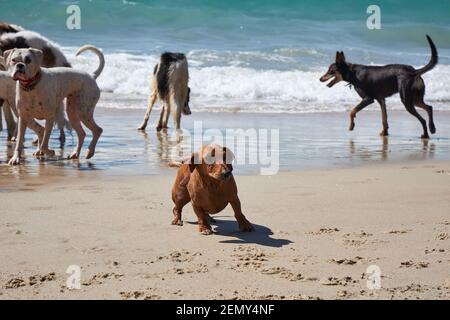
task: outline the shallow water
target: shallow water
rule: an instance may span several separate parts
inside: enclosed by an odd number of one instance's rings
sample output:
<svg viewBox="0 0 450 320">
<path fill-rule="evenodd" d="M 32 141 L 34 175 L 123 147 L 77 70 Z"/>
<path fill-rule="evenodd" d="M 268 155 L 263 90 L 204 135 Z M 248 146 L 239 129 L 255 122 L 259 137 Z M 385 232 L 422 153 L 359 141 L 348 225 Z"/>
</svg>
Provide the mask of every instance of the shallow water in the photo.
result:
<svg viewBox="0 0 450 320">
<path fill-rule="evenodd" d="M 188 157 L 195 147 L 194 143 L 200 143 L 200 137 L 192 138 L 194 127 L 201 125 L 204 133 L 210 133 L 211 128 L 223 133 L 228 129 L 269 129 L 279 130 L 279 169 L 283 171 L 355 166 L 378 163 L 425 160 L 450 160 L 450 112 L 436 112 L 435 117 L 438 132 L 428 141 L 420 139 L 421 130 L 418 121 L 405 112 L 389 111 L 390 135 L 387 139 L 378 136 L 381 126 L 380 114 L 374 109 L 362 112 L 357 116 L 355 132 L 348 132 L 348 113 L 278 114 L 229 113 L 195 113 L 182 119 L 183 130 L 178 132 L 172 128 L 158 133 L 154 128 L 159 110 L 155 110 L 151 116 L 147 133 L 138 132 L 136 128 L 142 120 L 143 112 L 139 110 L 120 110 L 99 108 L 96 112 L 96 119 L 104 129 L 104 133 L 99 142 L 95 157 L 88 161 L 84 159 L 73 161 L 65 159 L 75 145 L 76 141 L 75 137 L 68 134 L 64 148 L 60 148 L 56 130 L 52 136 L 51 147 L 57 149 L 57 158 L 38 160 L 31 155 L 34 148 L 31 144 L 32 134 L 28 131 L 26 139 L 25 161 L 23 166 L 12 168 L 6 165 L 8 157 L 12 155 L 12 146 L 6 144 L 6 132 L 0 132 L 0 176 L 40 175 L 47 174 L 75 176 L 82 173 L 95 171 L 110 175 L 142 175 L 165 174 L 173 170 L 167 167 L 168 162 L 174 160 L 178 161 Z M 246 164 L 235 164 L 235 174 L 260 174 L 268 165 L 249 164 L 248 152 L 258 147 L 261 135 L 249 139 L 246 145 Z M 85 151 L 90 139 L 89 135 L 82 151 Z M 205 143 L 211 142 L 207 137 L 203 137 Z"/>
</svg>

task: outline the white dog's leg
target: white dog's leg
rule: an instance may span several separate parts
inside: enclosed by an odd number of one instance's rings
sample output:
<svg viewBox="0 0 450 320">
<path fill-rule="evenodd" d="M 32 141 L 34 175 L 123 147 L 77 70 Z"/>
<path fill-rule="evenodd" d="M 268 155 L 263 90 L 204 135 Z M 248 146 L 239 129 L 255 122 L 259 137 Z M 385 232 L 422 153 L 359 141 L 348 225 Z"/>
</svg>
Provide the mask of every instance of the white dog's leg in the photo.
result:
<svg viewBox="0 0 450 320">
<path fill-rule="evenodd" d="M 34 154 L 38 153 L 40 151 L 39 147 L 41 144 L 43 140 L 44 131 L 44 127 L 43 127 L 38 123 L 35 121 L 30 121 L 30 124 L 29 122 L 28 127 L 34 131 L 36 133 L 37 137 L 37 141 L 36 145 L 38 146 L 36 151 Z"/>
<path fill-rule="evenodd" d="M 2 108 L 5 116 L 5 120 L 7 128 L 8 134 L 8 141 L 12 141 L 14 139 L 12 138 L 16 136 L 17 125 L 15 121 L 11 106 L 5 101 Z"/>
<path fill-rule="evenodd" d="M 103 131 L 103 129 L 97 125 L 95 121 L 92 116 L 92 118 L 82 119 L 83 124 L 92 132 L 93 137 L 91 142 L 89 145 L 86 155 L 86 159 L 90 159 L 94 156 L 95 152 L 96 145 Z"/>
<path fill-rule="evenodd" d="M 59 139 L 62 144 L 64 144 L 65 140 L 65 132 L 64 130 L 65 126 L 65 122 L 64 107 L 64 103 L 62 103 L 58 106 L 58 110 L 56 112 L 56 123 L 60 133 Z"/>
<path fill-rule="evenodd" d="M 81 125 L 80 119 L 76 109 L 77 104 L 76 103 L 72 103 L 68 101 L 66 106 L 67 110 L 67 114 L 71 125 L 77 134 L 78 139 L 76 147 L 72 154 L 69 157 L 69 159 L 79 159 L 80 154 L 83 143 L 86 136 L 86 134 L 84 130 Z"/>
<path fill-rule="evenodd" d="M 155 89 L 152 93 L 148 102 L 147 110 L 146 111 L 143 122 L 142 123 L 138 128 L 138 130 L 145 130 L 150 116 L 152 110 L 155 103 L 157 99 L 157 92 Z"/>
<path fill-rule="evenodd" d="M 12 157 L 9 161 L 9 165 L 19 165 L 20 163 L 23 147 L 24 138 L 27 126 L 27 122 L 24 118 L 20 117 L 19 119 L 17 141 L 15 151 Z"/>
<path fill-rule="evenodd" d="M 56 151 L 49 149 L 49 141 L 54 124 L 54 118 L 48 118 L 45 123 L 44 136 L 41 143 L 39 144 L 38 151 L 33 154 L 36 156 L 41 156 L 45 155 L 50 156 L 54 156 Z"/>
</svg>

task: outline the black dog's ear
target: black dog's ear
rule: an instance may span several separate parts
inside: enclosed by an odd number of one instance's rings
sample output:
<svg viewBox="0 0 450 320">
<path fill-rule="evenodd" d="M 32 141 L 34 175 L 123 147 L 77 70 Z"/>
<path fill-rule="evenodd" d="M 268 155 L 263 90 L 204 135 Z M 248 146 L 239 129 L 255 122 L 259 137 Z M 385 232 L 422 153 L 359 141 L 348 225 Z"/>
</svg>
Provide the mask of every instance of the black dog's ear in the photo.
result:
<svg viewBox="0 0 450 320">
<path fill-rule="evenodd" d="M 343 52 L 343 51 L 339 52 L 336 52 L 336 63 L 340 64 L 345 63 L 345 56 Z"/>
</svg>

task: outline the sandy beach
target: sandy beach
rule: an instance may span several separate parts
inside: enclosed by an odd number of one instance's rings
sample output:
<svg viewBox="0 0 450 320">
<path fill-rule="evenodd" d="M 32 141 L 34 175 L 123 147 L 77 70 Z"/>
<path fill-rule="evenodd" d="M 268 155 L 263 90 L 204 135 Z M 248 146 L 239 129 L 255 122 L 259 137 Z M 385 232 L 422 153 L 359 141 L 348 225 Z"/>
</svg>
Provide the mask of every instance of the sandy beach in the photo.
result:
<svg viewBox="0 0 450 320">
<path fill-rule="evenodd" d="M 275 299 L 450 299 L 450 214 L 450 161 L 416 162 L 405 163 L 382 163 L 353 168 L 336 168 L 283 172 L 273 176 L 248 175 L 236 177 L 245 214 L 257 230 L 252 233 L 239 233 L 230 207 L 216 217 L 215 234 L 210 236 L 199 235 L 191 206 L 186 207 L 183 227 L 170 226 L 172 205 L 169 192 L 175 172 L 151 176 L 113 176 L 101 171 L 63 170 L 72 171 L 70 175 L 50 174 L 56 168 L 48 168 L 45 175 L 2 176 L 0 183 L 1 214 L 0 219 L 0 299 L 41 299 Z M 66 288 L 67 269 L 71 264 L 81 267 L 81 290 L 70 290 Z M 367 287 L 367 267 L 377 265 L 381 271 L 381 290 L 372 290 Z"/>
<path fill-rule="evenodd" d="M 450 300 L 450 1 L 379 1 L 373 4 L 362 1 L 170 1 L 46 1 L 0 1 L 0 68 L 3 74 L 1 98 L 17 111 L 18 135 L 6 104 L 0 106 L 0 300 L 173 300 L 183 306 L 183 317 L 202 309 L 185 312 L 186 300 L 242 300 L 272 300 L 336 300 Z M 231 205 L 212 217 L 213 235 L 200 235 L 196 216 L 190 203 L 183 208 L 183 226 L 173 226 L 172 188 L 180 162 L 200 158 L 193 153 L 210 144 L 222 145 L 233 153 L 233 171 L 244 216 L 255 226 L 253 232 L 240 232 Z M 178 206 L 188 196 L 194 200 L 197 214 L 215 212 L 230 199 L 245 230 L 251 229 L 241 217 L 232 179 L 219 184 L 201 178 L 208 175 L 228 180 L 232 166 L 207 161 L 223 153 L 228 163 L 231 153 L 221 148 L 202 155 L 202 168 L 189 165 L 184 176 L 178 175 L 179 186 L 188 183 L 189 195 L 182 190 L 174 191 Z M 47 131 L 36 153 L 35 134 L 28 128 L 22 144 L 24 126 L 32 126 L 34 117 Z M 141 130 L 144 113 L 154 105 L 145 132 Z M 264 311 L 240 309 L 235 313 L 261 316 Z M 64 97 L 67 122 L 57 108 Z M 78 124 L 80 119 L 89 129 L 85 140 Z M 19 142 L 7 141 L 7 129 Z M 79 150 L 73 151 L 83 139 L 80 160 Z M 46 145 L 53 121 L 56 126 Z M 169 312 L 164 303 L 154 304 Z"/>
</svg>

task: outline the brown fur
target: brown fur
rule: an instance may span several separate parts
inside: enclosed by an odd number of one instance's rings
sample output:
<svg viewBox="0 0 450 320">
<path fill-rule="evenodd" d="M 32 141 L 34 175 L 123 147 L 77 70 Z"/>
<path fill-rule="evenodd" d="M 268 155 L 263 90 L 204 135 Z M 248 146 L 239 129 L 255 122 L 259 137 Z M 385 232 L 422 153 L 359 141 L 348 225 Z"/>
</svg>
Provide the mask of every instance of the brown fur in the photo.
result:
<svg viewBox="0 0 450 320">
<path fill-rule="evenodd" d="M 4 22 L 0 22 L 0 35 L 4 33 L 13 33 L 21 31 L 22 30 L 15 26 Z"/>
<path fill-rule="evenodd" d="M 245 231 L 252 231 L 253 228 L 250 222 L 246 219 L 241 210 L 241 205 L 235 180 L 232 174 L 232 167 L 231 162 L 234 157 L 231 151 L 226 148 L 215 145 L 206 145 L 198 152 L 192 154 L 191 159 L 187 163 L 179 164 L 179 169 L 172 190 L 172 199 L 175 205 L 173 210 L 174 218 L 171 224 L 180 226 L 183 224 L 181 215 L 183 207 L 190 202 L 198 219 L 199 231 L 203 234 L 208 235 L 213 233 L 212 229 L 209 223 L 209 215 L 218 213 L 225 209 L 230 203 L 234 211 L 240 230 Z"/>
</svg>

